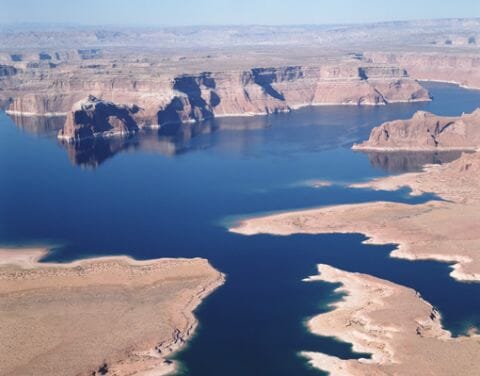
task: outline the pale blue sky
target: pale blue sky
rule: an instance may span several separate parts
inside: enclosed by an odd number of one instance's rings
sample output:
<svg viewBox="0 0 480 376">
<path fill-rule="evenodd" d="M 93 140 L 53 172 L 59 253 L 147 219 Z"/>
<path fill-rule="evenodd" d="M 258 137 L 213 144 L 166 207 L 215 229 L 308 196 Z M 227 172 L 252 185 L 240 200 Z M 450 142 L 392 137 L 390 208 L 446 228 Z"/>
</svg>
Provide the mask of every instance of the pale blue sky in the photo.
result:
<svg viewBox="0 0 480 376">
<path fill-rule="evenodd" d="M 304 24 L 349 23 L 433 18 L 468 17 L 480 17 L 480 0 L 403 0 L 399 1 L 379 0 L 0 0 L 0 23 L 38 23 L 71 23 L 95 25 L 119 24 L 142 25 L 207 25 L 230 24 Z"/>
</svg>

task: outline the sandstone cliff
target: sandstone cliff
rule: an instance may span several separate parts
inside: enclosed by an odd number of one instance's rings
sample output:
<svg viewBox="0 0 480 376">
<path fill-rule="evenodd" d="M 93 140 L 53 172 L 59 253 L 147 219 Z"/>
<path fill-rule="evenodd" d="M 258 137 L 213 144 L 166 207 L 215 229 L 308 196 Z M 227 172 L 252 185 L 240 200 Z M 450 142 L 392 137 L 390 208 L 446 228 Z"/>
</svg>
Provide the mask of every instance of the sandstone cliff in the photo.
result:
<svg viewBox="0 0 480 376">
<path fill-rule="evenodd" d="M 138 131 L 138 126 L 135 120 L 135 116 L 141 109 L 135 105 L 131 106 L 119 105 L 109 102 L 100 100 L 93 96 L 89 96 L 87 100 L 79 102 L 73 106 L 72 110 L 68 115 L 64 127 L 59 133 L 59 138 L 70 140 L 79 140 L 100 135 L 129 134 Z"/>
<path fill-rule="evenodd" d="M 385 151 L 408 150 L 424 151 L 429 150 L 477 150 L 480 146 L 480 108 L 469 114 L 464 114 L 458 117 L 445 117 L 422 111 L 416 112 L 411 119 L 387 122 L 373 129 L 368 140 L 360 144 L 353 145 L 353 149 L 362 150 L 380 150 Z"/>
<path fill-rule="evenodd" d="M 287 111 L 309 105 L 329 105 L 338 104 L 361 105 L 379 105 L 395 102 L 430 100 L 428 92 L 415 81 L 410 79 L 404 70 L 390 66 L 362 66 L 350 64 L 309 67 L 294 66 L 263 68 L 254 68 L 242 71 L 206 72 L 178 75 L 171 79 L 165 76 L 157 77 L 153 75 L 151 80 L 124 80 L 121 76 L 113 75 L 106 81 L 101 80 L 93 82 L 72 80 L 53 82 L 55 90 L 37 94 L 26 94 L 14 98 L 9 107 L 9 113 L 36 113 L 45 114 L 70 112 L 71 102 L 79 100 L 79 96 L 88 94 L 121 107 L 134 107 L 139 109 L 132 117 L 138 128 L 158 127 L 171 123 L 180 123 L 200 121 L 220 116 L 263 115 Z M 70 113 L 64 130 L 61 134 L 62 138 L 72 140 L 105 132 L 104 124 L 95 129 L 95 124 L 87 125 L 91 131 L 84 133 L 75 131 L 81 123 L 72 126 L 74 118 Z"/>
<path fill-rule="evenodd" d="M 446 52 L 431 52 L 427 53 L 417 52 L 404 52 L 388 53 L 372 52 L 365 54 L 365 59 L 373 63 L 382 64 L 396 64 L 406 68 L 411 77 L 420 80 L 426 80 L 450 82 L 459 84 L 461 86 L 469 88 L 480 88 L 480 57 L 478 52 L 473 53 L 463 52 L 450 53 Z"/>
<path fill-rule="evenodd" d="M 381 105 L 394 102 L 430 101 L 429 93 L 402 68 L 396 64 L 368 62 L 359 54 L 336 53 L 325 55 L 316 52 L 312 55 L 287 58 L 267 52 L 265 56 L 249 53 L 244 56 L 230 55 L 220 51 L 215 55 L 199 56 L 197 50 L 184 56 L 153 50 L 138 51 L 134 48 L 114 49 L 92 47 L 67 50 L 48 48 L 39 50 L 31 48 L 0 53 L 0 106 L 12 115 L 31 116 L 35 115 L 48 116 L 66 115 L 79 109 L 72 109 L 75 104 L 86 99 L 90 95 L 116 106 L 140 109 L 132 117 L 138 128 L 159 127 L 171 123 L 195 122 L 221 116 L 265 115 L 312 105 Z M 96 128 L 94 124 L 86 125 L 90 130 L 84 133 L 78 131 L 79 124 L 71 113 L 61 137 L 72 140 L 105 132 L 105 123 Z M 113 133 L 107 126 L 107 134 Z"/>
</svg>

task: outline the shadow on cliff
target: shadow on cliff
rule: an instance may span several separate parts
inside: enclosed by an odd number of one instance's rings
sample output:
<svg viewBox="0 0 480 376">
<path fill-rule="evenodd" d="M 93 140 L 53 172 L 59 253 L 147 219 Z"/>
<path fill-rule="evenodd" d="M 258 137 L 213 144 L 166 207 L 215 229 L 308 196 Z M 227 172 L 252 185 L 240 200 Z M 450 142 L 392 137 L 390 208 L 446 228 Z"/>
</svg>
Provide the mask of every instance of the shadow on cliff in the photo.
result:
<svg viewBox="0 0 480 376">
<path fill-rule="evenodd" d="M 255 68 L 251 70 L 254 82 L 261 87 L 265 93 L 278 100 L 285 101 L 284 95 L 275 90 L 272 85 L 276 79 L 276 75 L 274 71 L 275 70 L 263 68 Z"/>
<path fill-rule="evenodd" d="M 214 91 L 216 84 L 210 73 L 205 72 L 197 76 L 179 76 L 174 79 L 173 85 L 173 89 L 181 94 L 174 97 L 168 105 L 162 110 L 158 112 L 157 119 L 159 125 L 174 123 L 208 120 L 214 117 L 213 109 L 220 104 L 221 99 Z M 202 89 L 210 97 L 208 102 L 202 97 Z"/>
<path fill-rule="evenodd" d="M 58 131 L 62 129 L 65 123 L 65 116 L 40 117 L 16 115 L 12 114 L 6 115 L 14 122 L 17 127 L 30 134 L 39 136 L 52 135 L 57 135 Z"/>
</svg>

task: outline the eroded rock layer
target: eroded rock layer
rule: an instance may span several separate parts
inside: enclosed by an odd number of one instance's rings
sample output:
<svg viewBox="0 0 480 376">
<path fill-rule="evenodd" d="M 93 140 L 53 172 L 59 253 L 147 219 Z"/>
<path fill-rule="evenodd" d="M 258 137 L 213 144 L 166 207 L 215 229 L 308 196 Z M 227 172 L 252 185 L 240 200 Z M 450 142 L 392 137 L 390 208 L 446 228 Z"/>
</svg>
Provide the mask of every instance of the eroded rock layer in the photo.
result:
<svg viewBox="0 0 480 376">
<path fill-rule="evenodd" d="M 113 57 L 104 58 L 101 53 L 77 53 L 45 53 L 30 57 L 34 61 L 12 61 L 11 66 L 2 65 L 0 69 L 0 100 L 3 108 L 13 115 L 69 115 L 61 137 L 70 141 L 95 135 L 108 135 L 114 133 L 122 133 L 135 127 L 127 125 L 131 119 L 136 123 L 136 127 L 158 127 L 165 124 L 200 121 L 218 116 L 262 115 L 292 110 L 303 106 L 340 104 L 359 105 L 379 105 L 395 102 L 426 101 L 430 99 L 427 90 L 410 78 L 405 70 L 395 65 L 365 63 L 353 57 L 338 56 L 332 59 L 322 59 L 318 64 L 257 67 L 246 69 L 232 68 L 232 64 L 224 70 L 178 73 L 179 67 L 168 69 L 155 57 L 138 61 L 127 59 L 120 63 Z M 115 116 L 127 108 L 129 113 L 128 119 L 123 115 Z M 104 118 L 109 110 L 111 119 Z"/>
<path fill-rule="evenodd" d="M 420 80 L 440 81 L 456 83 L 464 87 L 480 89 L 480 58 L 478 51 L 472 52 L 469 51 L 437 52 L 405 51 L 407 52 L 393 52 L 389 53 L 379 52 L 371 52 L 365 54 L 365 59 L 373 63 L 382 64 L 397 64 L 407 69 L 411 77 Z M 476 40 L 472 36 L 471 41 Z M 469 43 L 476 46 L 476 43 Z"/>
<path fill-rule="evenodd" d="M 411 119 L 403 120 L 397 120 L 385 123 L 373 129 L 368 140 L 362 143 L 353 146 L 354 149 L 363 150 L 380 150 L 384 151 L 409 150 L 421 151 L 434 150 L 452 150 L 456 149 L 467 150 L 477 150 L 480 146 L 480 108 L 469 114 L 464 114 L 458 117 L 452 117 L 438 116 L 428 112 L 420 111 L 416 112 Z"/>
</svg>

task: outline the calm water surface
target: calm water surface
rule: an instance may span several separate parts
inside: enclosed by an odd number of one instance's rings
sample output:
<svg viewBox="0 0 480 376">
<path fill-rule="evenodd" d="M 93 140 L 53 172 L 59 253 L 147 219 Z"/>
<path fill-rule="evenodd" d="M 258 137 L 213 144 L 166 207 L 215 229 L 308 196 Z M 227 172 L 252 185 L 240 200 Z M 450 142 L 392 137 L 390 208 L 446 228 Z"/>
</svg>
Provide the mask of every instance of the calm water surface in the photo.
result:
<svg viewBox="0 0 480 376">
<path fill-rule="evenodd" d="M 480 326 L 480 284 L 457 283 L 448 276 L 448 265 L 434 262 L 411 262 L 388 258 L 393 246 L 363 246 L 361 235 L 298 235 L 283 237 L 262 235 L 247 237 L 229 233 L 224 224 L 233 217 L 283 210 L 326 205 L 384 200 L 418 203 L 435 197 L 429 195 L 413 198 L 404 190 L 393 192 L 347 189 L 344 183 L 416 169 L 425 162 L 441 163 L 456 158 L 458 154 L 367 154 L 351 152 L 351 143 L 367 138 L 371 128 L 387 120 L 410 117 L 418 108 L 444 115 L 458 115 L 480 106 L 480 93 L 442 84 L 427 84 L 435 99 L 431 103 L 390 105 L 381 107 L 343 107 L 307 108 L 293 113 L 264 117 L 214 120 L 194 127 L 172 127 L 125 140 L 95 141 L 76 147 L 64 147 L 53 137 L 60 123 L 16 118 L 17 126 L 4 114 L 0 115 L 0 242 L 7 245 L 51 244 L 54 250 L 46 259 L 64 262 L 89 256 L 127 254 L 139 259 L 163 257 L 206 257 L 217 268 L 227 274 L 227 283 L 206 300 L 196 312 L 201 326 L 186 349 L 174 356 L 183 363 L 182 373 L 193 375 L 319 375 L 297 353 L 303 350 L 318 351 L 346 358 L 367 356 L 353 353 L 348 344 L 310 334 L 303 328 L 306 318 L 325 310 L 327 304 L 338 297 L 333 293 L 334 285 L 320 282 L 306 283 L 301 280 L 316 273 L 316 264 L 325 263 L 347 270 L 367 273 L 415 288 L 442 313 L 445 327 L 459 335 L 472 326 Z M 318 189 L 308 185 L 316 179 L 334 181 L 334 186 Z"/>
</svg>

